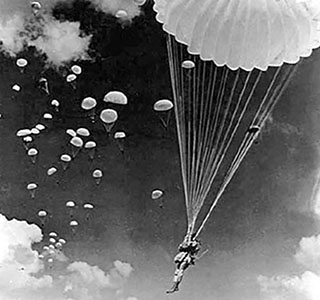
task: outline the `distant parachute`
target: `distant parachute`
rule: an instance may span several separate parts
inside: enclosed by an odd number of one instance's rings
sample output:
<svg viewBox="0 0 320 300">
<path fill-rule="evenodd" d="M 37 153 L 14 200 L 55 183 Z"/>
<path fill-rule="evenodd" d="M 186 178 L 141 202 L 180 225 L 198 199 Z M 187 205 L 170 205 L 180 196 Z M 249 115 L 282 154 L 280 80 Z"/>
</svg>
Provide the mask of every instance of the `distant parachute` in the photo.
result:
<svg viewBox="0 0 320 300">
<path fill-rule="evenodd" d="M 84 148 L 88 151 L 88 155 L 91 160 L 95 159 L 94 158 L 96 146 L 96 143 L 93 141 L 88 141 L 87 143 L 86 141 Z"/>
<path fill-rule="evenodd" d="M 38 124 L 34 127 L 40 131 L 44 130 L 46 127 L 42 124 L 38 123 L 40 124 Z"/>
<path fill-rule="evenodd" d="M 74 65 L 71 67 L 71 71 L 76 75 L 80 75 L 82 72 L 82 68 L 78 65 Z"/>
<path fill-rule="evenodd" d="M 53 118 L 52 114 L 48 113 L 44 113 L 43 118 L 49 120 L 53 119 Z"/>
<path fill-rule="evenodd" d="M 17 137 L 23 137 L 27 136 L 31 134 L 31 130 L 29 129 L 20 129 L 22 130 L 18 130 L 16 134 Z"/>
<path fill-rule="evenodd" d="M 125 132 L 121 131 L 122 132 L 118 131 L 120 132 L 115 132 L 114 137 L 115 140 L 119 149 L 122 152 L 120 153 L 124 153 L 124 140 L 126 136 Z"/>
<path fill-rule="evenodd" d="M 16 64 L 19 68 L 21 73 L 23 73 L 26 66 L 27 66 L 28 62 L 27 60 L 23 58 L 19 58 L 18 60 L 17 58 Z"/>
<path fill-rule="evenodd" d="M 161 99 L 154 103 L 153 109 L 156 111 L 159 117 L 161 122 L 165 129 L 167 129 L 170 121 L 171 111 L 173 107 L 173 103 L 170 100 L 166 99 Z"/>
<path fill-rule="evenodd" d="M 91 211 L 94 207 L 94 205 L 89 203 L 85 203 L 84 205 L 83 203 L 83 207 L 86 211 L 86 220 L 88 221 L 90 218 Z"/>
<path fill-rule="evenodd" d="M 81 149 L 83 145 L 84 144 L 82 139 L 80 137 L 76 136 L 77 137 L 74 137 L 70 140 L 72 155 L 73 158 L 75 158 Z"/>
<path fill-rule="evenodd" d="M 59 242 L 62 244 L 66 244 L 66 240 L 65 240 L 61 238 L 60 237 Z"/>
<path fill-rule="evenodd" d="M 24 136 L 23 139 L 23 143 L 24 147 L 26 150 L 27 151 L 29 150 L 30 146 L 31 142 L 32 144 L 33 138 L 30 136 Z"/>
<path fill-rule="evenodd" d="M 34 148 L 30 148 L 28 151 L 28 155 L 30 158 L 33 164 L 35 164 L 36 163 L 36 159 L 38 154 L 38 150 Z"/>
<path fill-rule="evenodd" d="M 31 130 L 31 134 L 36 135 L 40 134 L 40 130 L 39 130 L 36 128 L 32 128 Z"/>
<path fill-rule="evenodd" d="M 56 112 L 59 112 L 60 102 L 58 100 L 54 99 L 51 101 L 51 104 L 54 108 Z"/>
<path fill-rule="evenodd" d="M 45 224 L 47 213 L 45 210 L 40 210 L 38 213 L 38 218 L 39 216 L 41 223 L 42 228 Z"/>
<path fill-rule="evenodd" d="M 76 206 L 76 203 L 73 201 L 68 201 L 66 204 L 67 210 L 68 208 L 70 218 L 73 218 L 74 210 Z"/>
<path fill-rule="evenodd" d="M 90 135 L 90 133 L 88 129 L 86 128 L 78 128 L 76 132 L 78 136 L 79 135 L 85 137 L 91 136 Z"/>
<path fill-rule="evenodd" d="M 125 94 L 119 91 L 110 91 L 112 92 L 108 92 L 104 97 L 103 101 L 109 103 L 107 102 L 115 104 L 126 105 L 128 102 L 128 100 Z"/>
<path fill-rule="evenodd" d="M 151 196 L 152 200 L 154 200 L 158 202 L 159 203 L 159 207 L 162 208 L 163 208 L 163 200 L 162 195 L 163 197 L 163 191 L 158 189 L 156 189 L 152 191 Z"/>
<path fill-rule="evenodd" d="M 77 221 L 75 220 L 71 220 L 73 221 L 70 221 L 69 225 L 70 225 L 72 233 L 75 235 L 76 231 L 76 229 L 78 226 L 79 225 Z"/>
<path fill-rule="evenodd" d="M 97 185 L 99 185 L 103 176 L 103 172 L 99 169 L 95 169 L 92 174 L 93 177 Z"/>
<path fill-rule="evenodd" d="M 123 19 L 128 18 L 128 13 L 124 10 L 118 10 L 115 15 L 116 18 Z"/>
<path fill-rule="evenodd" d="M 97 103 L 96 99 L 95 99 L 91 97 L 87 97 L 85 98 L 84 98 L 81 104 L 82 110 L 83 108 L 86 112 L 88 118 L 89 117 L 92 123 L 96 122 L 95 121 L 96 115 L 95 110 Z"/>
<path fill-rule="evenodd" d="M 36 15 L 37 15 L 39 11 L 41 8 L 41 4 L 39 2 L 33 1 L 35 2 L 31 2 L 31 6 L 33 14 Z"/>
<path fill-rule="evenodd" d="M 168 34 L 168 48 L 169 62 L 179 146 L 180 159 L 188 223 L 187 236 L 198 236 L 253 143 L 268 117 L 295 73 L 296 65 L 300 59 L 311 55 L 313 49 L 320 47 L 319 16 L 320 6 L 313 1 L 260 1 L 261 6 L 254 1 L 209 0 L 200 5 L 198 0 L 155 0 L 154 8 L 157 19 Z M 198 216 L 212 186 L 216 188 L 208 210 L 200 224 L 196 224 Z M 251 130 L 258 127 L 258 131 Z"/>
<path fill-rule="evenodd" d="M 78 134 L 72 129 L 67 129 L 66 132 L 69 136 L 74 137 Z"/>
<path fill-rule="evenodd" d="M 66 77 L 66 81 L 71 85 L 73 89 L 76 89 L 76 83 L 77 75 L 75 74 L 70 74 Z"/>
<path fill-rule="evenodd" d="M 29 183 L 27 186 L 27 190 L 29 191 L 31 198 L 35 198 L 35 195 L 37 187 L 38 187 L 36 183 Z"/>
<path fill-rule="evenodd" d="M 56 242 L 55 238 L 51 237 L 49 240 L 49 241 L 51 244 L 55 244 Z"/>
<path fill-rule="evenodd" d="M 54 238 L 58 236 L 59 235 L 55 232 L 50 232 L 49 235 L 49 237 L 53 237 Z"/>
<path fill-rule="evenodd" d="M 21 88 L 18 84 L 14 84 L 12 87 L 12 91 L 13 90 L 16 92 L 20 92 Z"/>
<path fill-rule="evenodd" d="M 104 126 L 107 133 L 110 133 L 115 123 L 118 118 L 118 115 L 116 111 L 112 109 L 104 109 L 100 114 L 100 118 L 102 121 Z"/>
<path fill-rule="evenodd" d="M 62 154 L 64 155 L 61 155 L 60 159 L 62 163 L 63 170 L 64 170 L 65 172 L 68 167 L 72 159 L 70 155 L 66 154 Z"/>
<path fill-rule="evenodd" d="M 47 175 L 50 176 L 51 176 L 57 172 L 57 168 L 56 167 L 52 167 L 47 170 Z"/>
</svg>

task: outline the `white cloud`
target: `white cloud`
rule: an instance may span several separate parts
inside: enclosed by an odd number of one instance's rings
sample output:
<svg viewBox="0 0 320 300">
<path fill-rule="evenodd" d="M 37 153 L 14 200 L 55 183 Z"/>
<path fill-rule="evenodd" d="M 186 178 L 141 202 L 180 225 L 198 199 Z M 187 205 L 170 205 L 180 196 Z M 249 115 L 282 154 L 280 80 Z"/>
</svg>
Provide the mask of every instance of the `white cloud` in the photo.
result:
<svg viewBox="0 0 320 300">
<path fill-rule="evenodd" d="M 261 276 L 263 275 L 258 276 L 258 280 L 261 290 L 265 297 L 265 300 L 320 300 L 320 235 L 317 236 L 305 237 L 300 240 L 299 244 L 299 248 L 294 257 L 297 262 L 308 269 L 300 275 L 294 276 L 287 276 L 285 275 L 269 277 Z"/>
<path fill-rule="evenodd" d="M 59 276 L 53 276 L 54 269 L 45 268 L 45 264 L 39 257 L 39 253 L 32 249 L 32 244 L 42 241 L 42 236 L 41 229 L 36 225 L 31 225 L 24 221 L 13 220 L 9 221 L 0 214 L 0 299 L 9 300 L 63 300 L 67 299 L 82 300 L 113 300 L 122 299 L 124 288 L 124 284 L 133 270 L 132 266 L 128 263 L 122 262 L 118 260 L 114 262 L 114 266 L 109 272 L 105 272 L 97 266 L 92 266 L 85 262 L 77 261 L 70 264 L 61 264 L 59 267 Z M 67 257 L 58 250 L 49 255 L 54 258 L 54 266 L 58 261 L 63 262 L 68 262 Z"/>
</svg>

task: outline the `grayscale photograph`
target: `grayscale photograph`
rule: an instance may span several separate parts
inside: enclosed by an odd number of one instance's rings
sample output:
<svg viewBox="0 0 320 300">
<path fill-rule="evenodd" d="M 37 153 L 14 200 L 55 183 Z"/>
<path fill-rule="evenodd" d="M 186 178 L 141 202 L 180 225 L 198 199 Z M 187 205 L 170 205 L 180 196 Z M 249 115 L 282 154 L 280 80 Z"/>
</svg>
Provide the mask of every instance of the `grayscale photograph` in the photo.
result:
<svg viewBox="0 0 320 300">
<path fill-rule="evenodd" d="M 39 0 L 0 0 L 0 300 L 320 300 L 320 51 L 320 0 Z"/>
</svg>

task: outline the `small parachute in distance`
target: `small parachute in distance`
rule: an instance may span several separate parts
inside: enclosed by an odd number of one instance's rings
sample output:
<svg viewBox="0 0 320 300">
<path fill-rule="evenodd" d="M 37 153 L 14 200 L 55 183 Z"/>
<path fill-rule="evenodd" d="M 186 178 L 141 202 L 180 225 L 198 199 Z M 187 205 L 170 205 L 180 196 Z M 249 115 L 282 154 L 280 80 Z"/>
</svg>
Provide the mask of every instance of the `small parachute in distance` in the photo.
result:
<svg viewBox="0 0 320 300">
<path fill-rule="evenodd" d="M 23 58 L 19 58 L 18 60 L 17 58 L 16 64 L 19 68 L 21 73 L 24 73 L 24 70 L 27 65 L 28 65 L 28 61 L 27 60 Z"/>
<path fill-rule="evenodd" d="M 103 122 L 103 124 L 107 133 L 109 134 L 115 123 L 118 118 L 118 115 L 116 111 L 112 109 L 104 109 L 100 114 L 100 118 Z"/>
<path fill-rule="evenodd" d="M 66 80 L 69 84 L 70 83 L 76 80 L 77 79 L 77 75 L 73 74 L 69 74 L 66 78 Z"/>
<path fill-rule="evenodd" d="M 28 151 L 31 143 L 32 143 L 33 139 L 31 136 L 24 136 L 23 139 L 23 144 L 26 151 Z"/>
<path fill-rule="evenodd" d="M 34 15 L 37 15 L 39 11 L 41 8 L 41 4 L 38 2 L 35 1 L 31 2 L 31 5 L 32 11 Z"/>
<path fill-rule="evenodd" d="M 142 6 L 148 1 L 146 0 L 134 0 L 134 3 L 138 6 Z"/>
<path fill-rule="evenodd" d="M 38 187 L 36 183 L 29 183 L 27 186 L 27 188 L 29 192 L 32 199 L 35 198 L 35 194 L 37 187 Z"/>
<path fill-rule="evenodd" d="M 38 217 L 39 217 L 41 222 L 41 226 L 44 227 L 46 219 L 47 213 L 45 210 L 40 210 L 38 213 Z"/>
<path fill-rule="evenodd" d="M 128 100 L 125 94 L 119 91 L 109 91 L 104 97 L 103 101 L 109 103 L 107 102 L 115 104 L 126 105 L 128 102 Z"/>
<path fill-rule="evenodd" d="M 56 242 L 55 238 L 51 237 L 49 240 L 49 241 L 51 244 L 55 244 Z"/>
<path fill-rule="evenodd" d="M 86 128 L 78 128 L 76 132 L 77 134 L 78 135 L 86 137 L 90 136 L 90 131 Z"/>
<path fill-rule="evenodd" d="M 46 127 L 42 124 L 38 123 L 40 124 L 38 124 L 34 127 L 40 131 L 44 130 Z"/>
<path fill-rule="evenodd" d="M 77 137 L 74 137 L 70 140 L 72 155 L 73 158 L 75 158 L 79 152 L 82 147 L 84 143 L 83 141 L 80 137 L 76 136 Z"/>
<path fill-rule="evenodd" d="M 44 245 L 42 249 L 45 251 L 49 250 L 49 247 L 45 245 L 45 247 Z"/>
<path fill-rule="evenodd" d="M 81 104 L 81 107 L 85 110 L 90 110 L 94 108 L 95 106 L 96 108 L 97 102 L 94 98 L 90 97 L 85 97 L 87 98 L 84 98 Z"/>
<path fill-rule="evenodd" d="M 30 148 L 27 153 L 31 160 L 34 165 L 36 163 L 36 159 L 38 154 L 38 150 L 34 148 Z"/>
<path fill-rule="evenodd" d="M 31 130 L 29 129 L 20 129 L 22 130 L 18 130 L 16 134 L 17 137 L 22 137 L 27 136 L 31 134 Z"/>
<path fill-rule="evenodd" d="M 53 237 L 53 238 L 58 236 L 59 235 L 55 232 L 50 232 L 49 235 L 49 237 Z"/>
<path fill-rule="evenodd" d="M 124 153 L 124 140 L 126 136 L 125 132 L 121 131 L 122 132 L 118 131 L 120 132 L 115 132 L 114 137 L 114 138 L 116 141 L 118 147 L 121 153 Z"/>
<path fill-rule="evenodd" d="M 49 120 L 53 119 L 53 118 L 52 114 L 48 113 L 44 113 L 43 118 Z"/>
<path fill-rule="evenodd" d="M 12 91 L 13 90 L 17 92 L 20 92 L 21 88 L 18 84 L 14 84 L 12 87 Z"/>
<path fill-rule="evenodd" d="M 71 219 L 73 218 L 74 208 L 75 210 L 76 204 L 74 201 L 68 201 L 67 203 L 66 201 L 66 206 L 69 212 L 69 215 Z"/>
<path fill-rule="evenodd" d="M 62 238 L 61 238 L 57 241 L 60 242 L 62 244 L 66 244 L 66 240 Z"/>
<path fill-rule="evenodd" d="M 35 135 L 36 135 L 40 134 L 40 130 L 39 130 L 36 128 L 32 128 L 31 131 L 32 134 Z"/>
<path fill-rule="evenodd" d="M 72 137 L 75 137 L 77 135 L 75 131 L 72 129 L 68 129 L 67 128 L 66 133 Z"/>
<path fill-rule="evenodd" d="M 88 151 L 88 155 L 91 160 L 93 160 L 94 159 L 96 144 L 94 141 L 89 141 L 85 143 L 84 148 Z"/>
<path fill-rule="evenodd" d="M 99 185 L 103 176 L 103 172 L 99 169 L 95 169 L 92 174 L 93 177 L 97 185 Z"/>
<path fill-rule="evenodd" d="M 170 121 L 171 111 L 174 105 L 173 105 L 172 101 L 171 101 L 167 99 L 162 99 L 155 102 L 153 108 L 158 114 L 158 116 L 160 119 L 161 123 L 166 130 L 167 130 Z"/>
<path fill-rule="evenodd" d="M 115 17 L 119 19 L 123 19 L 128 18 L 128 13 L 124 10 L 118 10 L 115 15 Z"/>
<path fill-rule="evenodd" d="M 60 112 L 59 111 L 60 104 L 58 100 L 54 99 L 51 101 L 51 104 L 54 108 L 56 112 Z"/>
<path fill-rule="evenodd" d="M 159 207 L 162 208 L 163 208 L 163 200 L 162 195 L 163 197 L 163 191 L 158 189 L 156 189 L 152 191 L 151 196 L 152 200 L 154 200 L 158 202 L 159 202 Z"/>
<path fill-rule="evenodd" d="M 47 175 L 50 176 L 51 176 L 57 172 L 57 168 L 56 167 L 52 167 L 47 170 Z"/>
<path fill-rule="evenodd" d="M 76 75 L 80 75 L 82 72 L 82 68 L 78 65 L 74 65 L 71 67 L 71 71 Z"/>
<path fill-rule="evenodd" d="M 80 224 L 75 220 L 71 220 L 73 221 L 70 221 L 69 225 L 70 225 L 72 233 L 75 235 L 76 233 L 76 227 Z"/>
<path fill-rule="evenodd" d="M 66 154 L 62 154 L 60 157 L 60 159 L 62 163 L 63 170 L 64 170 L 65 172 L 68 167 L 72 159 L 70 155 Z"/>
<path fill-rule="evenodd" d="M 173 104 L 172 101 L 165 99 L 161 99 L 163 100 L 157 100 L 159 101 L 155 102 L 154 107 L 153 107 L 155 111 L 168 111 L 172 109 L 173 108 Z"/>
<path fill-rule="evenodd" d="M 94 208 L 94 205 L 90 203 L 86 203 L 82 205 L 84 206 L 83 207 L 86 211 L 86 220 L 89 221 L 90 217 L 91 210 Z"/>
<path fill-rule="evenodd" d="M 181 68 L 187 69 L 191 69 L 195 68 L 195 63 L 193 61 L 189 60 L 184 60 L 186 61 L 183 61 L 181 65 L 183 67 Z"/>
</svg>

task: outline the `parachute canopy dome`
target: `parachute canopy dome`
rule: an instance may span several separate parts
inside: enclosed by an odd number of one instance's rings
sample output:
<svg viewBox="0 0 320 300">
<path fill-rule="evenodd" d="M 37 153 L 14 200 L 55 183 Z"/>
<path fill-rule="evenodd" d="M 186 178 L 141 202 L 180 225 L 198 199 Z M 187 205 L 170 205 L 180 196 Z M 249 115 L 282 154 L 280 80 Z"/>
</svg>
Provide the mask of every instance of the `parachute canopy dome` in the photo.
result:
<svg viewBox="0 0 320 300">
<path fill-rule="evenodd" d="M 53 167 L 49 168 L 47 171 L 47 175 L 50 176 L 57 172 L 57 168 Z"/>
<path fill-rule="evenodd" d="M 44 130 L 45 128 L 46 127 L 42 124 L 38 124 L 34 127 L 40 131 Z"/>
<path fill-rule="evenodd" d="M 84 205 L 83 203 L 83 208 L 88 209 L 92 209 L 95 207 L 93 205 L 89 203 L 85 203 Z"/>
<path fill-rule="evenodd" d="M 68 129 L 67 128 L 66 133 L 72 137 L 75 137 L 77 135 L 75 131 L 72 129 Z"/>
<path fill-rule="evenodd" d="M 115 15 L 116 18 L 121 18 L 119 19 L 123 18 L 127 18 L 128 17 L 128 13 L 124 10 L 119 10 Z"/>
<path fill-rule="evenodd" d="M 102 171 L 98 169 L 97 169 L 93 171 L 92 176 L 95 178 L 101 178 L 103 175 Z"/>
<path fill-rule="evenodd" d="M 167 111 L 173 108 L 173 104 L 170 100 L 164 99 L 160 100 L 158 100 L 154 105 L 154 107 L 153 107 L 155 111 Z"/>
<path fill-rule="evenodd" d="M 44 217 L 47 216 L 47 212 L 43 210 L 41 210 L 38 212 L 38 216 L 40 217 Z"/>
<path fill-rule="evenodd" d="M 163 192 L 164 191 L 158 190 L 154 190 L 153 192 L 152 190 L 151 198 L 154 200 L 159 199 L 161 196 L 162 198 Z"/>
<path fill-rule="evenodd" d="M 12 87 L 13 90 L 17 92 L 18 92 L 22 89 L 21 88 L 18 84 L 14 84 Z"/>
<path fill-rule="evenodd" d="M 294 64 L 298 62 L 300 58 L 310 56 L 312 50 L 320 46 L 320 31 L 317 31 L 319 24 L 320 1 L 314 0 L 300 2 L 295 0 L 279 1 L 256 0 L 252 1 L 224 0 L 219 1 L 215 0 L 204 1 L 200 6 L 198 0 L 155 0 L 154 8 L 157 21 L 163 24 L 163 29 L 168 33 L 174 36 L 177 41 L 188 46 L 188 53 L 198 55 L 203 60 L 213 60 L 218 67 L 226 65 L 233 70 L 240 68 L 249 71 L 255 68 L 265 70 L 270 66 L 279 67 L 284 63 Z"/>
<path fill-rule="evenodd" d="M 73 137 L 70 142 L 73 146 L 81 148 L 83 145 L 83 140 L 79 137 L 75 136 L 77 137 Z"/>
<path fill-rule="evenodd" d="M 126 105 L 128 102 L 128 100 L 125 94 L 119 91 L 111 91 L 105 95 L 103 100 L 104 102 L 108 102 L 116 104 Z"/>
<path fill-rule="evenodd" d="M 115 132 L 114 137 L 116 139 L 122 139 L 126 137 L 126 136 L 125 132 Z"/>
<path fill-rule="evenodd" d="M 195 67 L 195 63 L 193 61 L 189 60 L 186 60 L 182 62 L 181 66 L 186 69 L 193 69 Z"/>
<path fill-rule="evenodd" d="M 38 154 L 38 150 L 34 148 L 30 148 L 27 153 L 28 153 L 28 156 L 34 156 Z"/>
<path fill-rule="evenodd" d="M 32 128 L 31 131 L 32 134 L 37 135 L 41 132 L 36 128 Z"/>
<path fill-rule="evenodd" d="M 68 201 L 66 204 L 66 207 L 75 207 L 76 203 L 75 205 L 75 202 L 71 201 Z"/>
<path fill-rule="evenodd" d="M 18 137 L 23 137 L 27 136 L 31 134 L 31 130 L 29 129 L 22 129 L 20 130 L 16 133 L 17 138 Z"/>
<path fill-rule="evenodd" d="M 52 114 L 48 113 L 45 113 L 43 116 L 44 119 L 52 119 L 53 118 Z"/>
<path fill-rule="evenodd" d="M 27 186 L 28 191 L 29 190 L 33 190 L 37 188 L 37 184 L 33 183 L 29 183 Z"/>
<path fill-rule="evenodd" d="M 58 236 L 56 232 L 50 232 L 49 235 L 51 237 L 57 237 Z"/>
<path fill-rule="evenodd" d="M 118 119 L 118 115 L 116 111 L 112 109 L 105 109 L 101 112 L 100 117 L 100 119 L 105 123 L 109 124 L 114 122 Z"/>
<path fill-rule="evenodd" d="M 51 101 L 51 105 L 57 107 L 59 107 L 60 104 L 58 100 L 55 99 Z"/>
<path fill-rule="evenodd" d="M 78 135 L 87 137 L 90 136 L 90 133 L 88 129 L 86 128 L 78 128 L 76 132 Z"/>
<path fill-rule="evenodd" d="M 67 154 L 62 154 L 64 155 L 61 155 L 60 159 L 62 160 L 60 161 L 69 162 L 72 160 L 71 156 Z"/>
<path fill-rule="evenodd" d="M 70 74 L 66 77 L 66 81 L 68 82 L 72 82 L 76 80 L 77 78 L 78 77 L 74 74 Z"/>
<path fill-rule="evenodd" d="M 84 98 L 81 104 L 81 107 L 86 110 L 88 110 L 92 109 L 97 105 L 97 101 L 93 98 L 91 97 L 87 97 L 85 98 Z"/>
<path fill-rule="evenodd" d="M 25 143 L 29 143 L 33 141 L 33 140 L 31 136 L 25 136 L 24 138 L 23 136 L 23 140 Z"/>
<path fill-rule="evenodd" d="M 84 147 L 87 149 L 95 148 L 96 147 L 96 143 L 93 141 L 90 141 L 86 142 Z"/>
<path fill-rule="evenodd" d="M 82 68 L 78 65 L 73 65 L 71 68 L 71 70 L 74 74 L 79 75 L 82 73 Z"/>
<path fill-rule="evenodd" d="M 20 59 L 17 59 L 16 63 L 18 67 L 24 68 L 23 67 L 27 66 L 28 62 L 27 60 L 23 58 L 18 58 Z"/>
<path fill-rule="evenodd" d="M 69 225 L 73 227 L 76 226 L 78 226 L 78 222 L 74 220 L 70 221 Z"/>
</svg>

